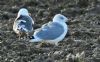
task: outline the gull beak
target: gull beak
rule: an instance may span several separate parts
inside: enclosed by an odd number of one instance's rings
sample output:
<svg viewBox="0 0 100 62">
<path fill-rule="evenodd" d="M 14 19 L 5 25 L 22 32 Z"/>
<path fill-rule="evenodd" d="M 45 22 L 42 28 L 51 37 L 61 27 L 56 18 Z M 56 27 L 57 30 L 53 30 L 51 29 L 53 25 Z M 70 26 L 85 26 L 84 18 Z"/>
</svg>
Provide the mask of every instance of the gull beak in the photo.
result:
<svg viewBox="0 0 100 62">
<path fill-rule="evenodd" d="M 29 16 L 31 16 L 31 13 L 29 13 Z"/>
<path fill-rule="evenodd" d="M 66 22 L 67 25 L 70 25 L 70 22 Z"/>
<path fill-rule="evenodd" d="M 67 18 L 65 23 L 68 24 L 69 24 L 68 21 L 69 23 L 69 19 Z"/>
</svg>

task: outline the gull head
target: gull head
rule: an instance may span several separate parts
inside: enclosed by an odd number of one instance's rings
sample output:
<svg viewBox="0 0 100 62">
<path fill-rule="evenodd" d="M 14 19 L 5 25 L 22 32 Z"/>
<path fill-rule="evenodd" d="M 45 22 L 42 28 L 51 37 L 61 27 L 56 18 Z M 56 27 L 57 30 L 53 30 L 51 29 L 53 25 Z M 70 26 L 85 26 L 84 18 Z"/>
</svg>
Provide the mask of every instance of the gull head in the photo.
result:
<svg viewBox="0 0 100 62">
<path fill-rule="evenodd" d="M 21 8 L 18 13 L 18 16 L 23 15 L 29 16 L 28 10 L 24 8 Z"/>
<path fill-rule="evenodd" d="M 61 14 L 56 14 L 53 19 L 53 22 L 60 22 L 58 23 L 63 22 L 68 22 L 68 18 Z"/>
</svg>

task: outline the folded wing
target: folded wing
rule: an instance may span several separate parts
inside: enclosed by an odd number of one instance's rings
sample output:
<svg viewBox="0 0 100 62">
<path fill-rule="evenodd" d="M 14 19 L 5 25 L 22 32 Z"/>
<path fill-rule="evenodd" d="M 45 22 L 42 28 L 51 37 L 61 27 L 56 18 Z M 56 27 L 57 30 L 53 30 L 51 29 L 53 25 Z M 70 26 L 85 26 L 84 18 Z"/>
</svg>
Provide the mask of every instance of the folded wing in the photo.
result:
<svg viewBox="0 0 100 62">
<path fill-rule="evenodd" d="M 64 30 L 63 26 L 60 25 L 60 24 L 53 22 L 47 24 L 41 27 L 43 28 L 37 32 L 36 35 L 38 37 L 41 39 L 48 40 L 52 40 L 57 38 L 61 35 L 63 34 Z"/>
</svg>

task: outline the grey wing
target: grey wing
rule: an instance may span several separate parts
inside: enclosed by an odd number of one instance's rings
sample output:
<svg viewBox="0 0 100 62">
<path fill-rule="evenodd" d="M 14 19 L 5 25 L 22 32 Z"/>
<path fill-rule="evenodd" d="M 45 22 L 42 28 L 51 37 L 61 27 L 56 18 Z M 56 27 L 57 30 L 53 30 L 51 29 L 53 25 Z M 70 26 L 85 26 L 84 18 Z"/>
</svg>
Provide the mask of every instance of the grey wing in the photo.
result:
<svg viewBox="0 0 100 62">
<path fill-rule="evenodd" d="M 34 26 L 34 21 L 29 15 L 30 20 Z"/>
<path fill-rule="evenodd" d="M 58 24 L 50 23 L 50 25 L 46 26 L 42 29 L 36 33 L 36 36 L 40 38 L 40 39 L 51 40 L 55 39 L 61 35 L 64 31 L 64 28 L 60 25 Z"/>
<path fill-rule="evenodd" d="M 52 22 L 48 22 L 50 23 L 47 23 L 43 25 L 42 24 L 42 29 L 49 28 L 51 26 L 49 25 L 53 23 Z"/>
<path fill-rule="evenodd" d="M 33 25 L 32 27 L 33 23 L 33 19 L 29 16 L 20 16 L 20 17 L 16 19 L 14 23 L 16 25 L 14 27 L 18 28 L 18 26 L 21 27 L 22 26 L 26 26 L 24 28 L 28 31 L 32 31 L 33 29 Z"/>
<path fill-rule="evenodd" d="M 30 16 L 28 19 L 28 20 L 25 25 L 26 27 L 29 31 L 33 30 L 34 21 L 33 20 Z"/>
</svg>

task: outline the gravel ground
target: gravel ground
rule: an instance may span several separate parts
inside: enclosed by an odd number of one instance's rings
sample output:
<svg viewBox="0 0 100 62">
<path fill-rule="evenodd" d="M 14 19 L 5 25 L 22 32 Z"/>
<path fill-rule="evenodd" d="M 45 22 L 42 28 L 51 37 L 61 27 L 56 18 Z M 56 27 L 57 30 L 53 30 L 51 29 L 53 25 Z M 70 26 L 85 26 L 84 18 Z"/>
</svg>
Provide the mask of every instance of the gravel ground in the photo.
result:
<svg viewBox="0 0 100 62">
<path fill-rule="evenodd" d="M 100 1 L 98 0 L 40 0 L 42 1 L 36 0 L 0 0 L 0 62 L 100 62 Z M 22 7 L 26 7 L 29 11 L 30 12 L 32 17 L 35 21 L 35 23 L 36 23 L 34 28 L 36 29 L 41 26 L 41 25 L 50 21 L 51 21 L 53 16 L 58 13 L 62 13 L 63 14 L 69 18 L 69 22 L 68 25 L 69 29 L 68 36 L 67 34 L 63 41 L 59 42 L 59 44 L 58 46 L 52 45 L 45 43 L 31 43 L 27 41 L 23 40 L 18 40 L 18 36 L 13 32 L 12 27 L 15 18 L 16 18 L 18 10 Z"/>
</svg>

